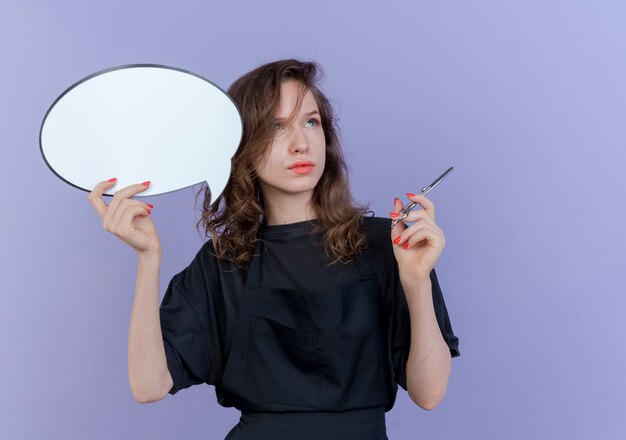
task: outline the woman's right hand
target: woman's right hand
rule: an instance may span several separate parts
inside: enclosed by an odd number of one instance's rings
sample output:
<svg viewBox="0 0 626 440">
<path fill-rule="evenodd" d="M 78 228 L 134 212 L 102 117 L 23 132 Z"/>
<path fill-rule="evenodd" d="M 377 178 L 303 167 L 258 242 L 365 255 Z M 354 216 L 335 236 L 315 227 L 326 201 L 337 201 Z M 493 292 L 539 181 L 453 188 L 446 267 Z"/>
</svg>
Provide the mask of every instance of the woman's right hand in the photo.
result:
<svg viewBox="0 0 626 440">
<path fill-rule="evenodd" d="M 102 197 L 104 192 L 115 185 L 116 181 L 103 181 L 97 184 L 89 195 L 88 199 L 102 220 L 104 229 L 116 236 L 129 245 L 139 254 L 146 253 L 156 253 L 161 251 L 161 245 L 155 225 L 150 216 L 152 205 L 146 204 L 132 198 L 136 194 L 146 190 L 149 186 L 150 182 L 128 186 L 116 192 L 107 206 Z"/>
</svg>

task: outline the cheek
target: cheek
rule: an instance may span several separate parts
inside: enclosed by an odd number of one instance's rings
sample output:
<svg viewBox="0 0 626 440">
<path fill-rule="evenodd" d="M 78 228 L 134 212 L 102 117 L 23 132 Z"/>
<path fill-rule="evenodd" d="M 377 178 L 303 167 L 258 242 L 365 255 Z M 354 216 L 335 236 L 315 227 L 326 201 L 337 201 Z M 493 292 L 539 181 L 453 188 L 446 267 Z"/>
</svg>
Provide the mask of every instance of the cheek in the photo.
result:
<svg viewBox="0 0 626 440">
<path fill-rule="evenodd" d="M 275 153 L 276 149 L 274 147 L 274 142 L 271 147 L 266 151 L 255 168 L 258 175 L 267 174 L 272 168 L 275 161 Z"/>
<path fill-rule="evenodd" d="M 327 149 L 325 140 L 323 135 L 322 135 L 320 151 L 319 155 L 323 162 L 324 163 L 325 163 L 326 157 L 326 151 Z"/>
<path fill-rule="evenodd" d="M 325 156 L 326 144 L 325 137 L 322 130 L 319 131 L 312 134 L 309 138 L 309 145 L 314 146 L 314 148 L 317 152 L 317 157 L 321 157 Z"/>
<path fill-rule="evenodd" d="M 264 161 L 256 168 L 257 177 L 258 176 L 261 180 L 265 181 L 271 174 L 271 167 L 269 159 Z"/>
<path fill-rule="evenodd" d="M 319 178 L 321 179 L 325 171 L 326 165 L 326 160 L 325 145 L 324 148 L 320 150 L 319 154 L 317 156 L 317 160 L 318 166 L 316 166 L 316 170 Z"/>
</svg>

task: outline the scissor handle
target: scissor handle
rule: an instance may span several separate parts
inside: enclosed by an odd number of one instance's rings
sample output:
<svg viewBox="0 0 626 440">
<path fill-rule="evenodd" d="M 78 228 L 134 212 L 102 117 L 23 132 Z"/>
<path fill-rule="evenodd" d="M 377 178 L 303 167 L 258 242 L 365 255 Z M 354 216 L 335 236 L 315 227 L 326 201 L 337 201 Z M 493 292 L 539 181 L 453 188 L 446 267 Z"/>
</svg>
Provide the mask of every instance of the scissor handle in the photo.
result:
<svg viewBox="0 0 626 440">
<path fill-rule="evenodd" d="M 394 228 L 397 224 L 399 222 L 405 219 L 413 208 L 417 205 L 417 202 L 411 202 L 403 207 L 399 213 L 398 217 L 392 220 L 391 224 L 391 228 Z M 432 183 L 427 187 L 423 187 L 420 191 L 422 196 L 425 196 L 427 194 L 448 175 L 454 170 L 454 167 L 451 167 L 447 170 Z"/>
</svg>

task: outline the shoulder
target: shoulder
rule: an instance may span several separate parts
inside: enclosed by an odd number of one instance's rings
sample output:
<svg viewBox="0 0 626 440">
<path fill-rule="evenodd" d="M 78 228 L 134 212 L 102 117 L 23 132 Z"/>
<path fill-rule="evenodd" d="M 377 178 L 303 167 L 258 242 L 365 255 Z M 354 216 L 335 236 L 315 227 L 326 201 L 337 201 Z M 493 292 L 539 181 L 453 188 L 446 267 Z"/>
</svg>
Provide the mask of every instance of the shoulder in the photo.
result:
<svg viewBox="0 0 626 440">
<path fill-rule="evenodd" d="M 225 273 L 229 274 L 234 273 L 245 272 L 246 268 L 241 267 L 229 260 L 218 258 L 215 251 L 213 239 L 209 239 L 201 246 L 196 255 L 192 264 L 200 265 L 205 271 L 209 271 L 213 273 L 219 273 L 221 277 Z"/>
<path fill-rule="evenodd" d="M 209 239 L 201 245 L 186 270 L 198 273 L 210 274 L 218 271 L 222 263 L 216 256 L 214 251 L 213 240 Z"/>
<path fill-rule="evenodd" d="M 199 250 L 197 252 L 194 261 L 204 264 L 208 263 L 212 265 L 217 263 L 217 259 L 215 255 L 213 244 L 213 240 L 210 239 L 203 243 Z"/>
<path fill-rule="evenodd" d="M 219 298 L 220 303 L 224 302 L 224 296 L 235 296 L 243 287 L 247 271 L 226 260 L 219 259 L 215 254 L 213 240 L 209 240 L 203 243 L 187 267 L 173 277 L 174 284 L 181 283 L 183 287 L 203 297 Z"/>
<path fill-rule="evenodd" d="M 381 230 L 390 230 L 390 219 L 388 218 L 379 217 L 374 215 L 375 216 L 363 217 L 363 224 L 362 222 L 363 227 L 369 229 L 370 231 Z"/>
<path fill-rule="evenodd" d="M 376 266 L 391 268 L 395 262 L 395 258 L 393 254 L 393 245 L 391 239 L 390 218 L 374 217 L 365 217 L 361 225 L 362 231 L 366 234 L 367 242 L 364 252 Z"/>
<path fill-rule="evenodd" d="M 391 244 L 390 233 L 390 220 L 391 219 L 373 216 L 374 217 L 364 217 L 362 224 L 362 231 L 366 234 L 368 241 L 368 247 L 379 248 L 387 248 L 391 249 L 390 242 Z"/>
</svg>

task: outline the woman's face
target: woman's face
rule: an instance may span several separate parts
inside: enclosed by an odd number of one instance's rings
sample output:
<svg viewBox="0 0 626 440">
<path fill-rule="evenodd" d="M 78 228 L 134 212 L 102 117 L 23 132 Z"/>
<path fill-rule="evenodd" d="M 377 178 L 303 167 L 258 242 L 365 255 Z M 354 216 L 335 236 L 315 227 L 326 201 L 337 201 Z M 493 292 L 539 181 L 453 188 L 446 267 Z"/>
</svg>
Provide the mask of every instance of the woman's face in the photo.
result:
<svg viewBox="0 0 626 440">
<path fill-rule="evenodd" d="M 264 198 L 293 194 L 310 193 L 311 196 L 324 171 L 326 142 L 321 122 L 318 106 L 311 92 L 307 91 L 302 100 L 301 107 L 290 125 L 286 125 L 288 120 L 295 110 L 300 86 L 297 81 L 289 80 L 282 83 L 280 91 L 281 101 L 275 120 L 275 133 L 273 141 L 263 161 L 256 169 Z"/>
</svg>

